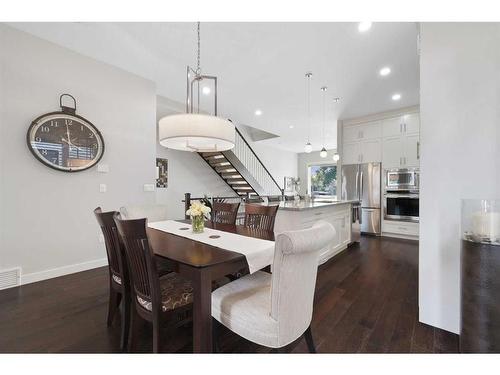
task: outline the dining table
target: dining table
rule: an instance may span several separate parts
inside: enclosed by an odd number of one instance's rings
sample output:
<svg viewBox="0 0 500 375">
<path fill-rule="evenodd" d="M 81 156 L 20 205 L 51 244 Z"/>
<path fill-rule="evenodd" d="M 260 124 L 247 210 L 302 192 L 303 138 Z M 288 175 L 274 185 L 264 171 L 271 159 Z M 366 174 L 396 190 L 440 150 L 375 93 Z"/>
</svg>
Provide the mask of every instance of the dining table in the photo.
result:
<svg viewBox="0 0 500 375">
<path fill-rule="evenodd" d="M 248 272 L 248 264 L 246 258 L 243 254 L 198 241 L 171 233 L 148 227 L 147 233 L 151 248 L 156 256 L 170 263 L 179 274 L 192 281 L 193 289 L 193 353 L 209 353 L 213 352 L 212 333 L 211 298 L 213 281 L 243 270 Z M 233 224 L 224 224 L 206 221 L 205 227 L 244 236 L 274 241 L 274 232 L 266 230 Z M 179 220 L 179 222 L 190 224 L 190 220 Z"/>
</svg>

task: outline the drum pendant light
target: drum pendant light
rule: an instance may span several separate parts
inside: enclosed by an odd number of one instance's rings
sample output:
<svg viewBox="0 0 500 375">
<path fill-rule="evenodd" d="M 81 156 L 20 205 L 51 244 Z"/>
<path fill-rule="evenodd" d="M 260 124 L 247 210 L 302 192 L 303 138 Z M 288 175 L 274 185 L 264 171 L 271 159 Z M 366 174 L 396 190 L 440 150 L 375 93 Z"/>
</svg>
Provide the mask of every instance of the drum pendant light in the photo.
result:
<svg viewBox="0 0 500 375">
<path fill-rule="evenodd" d="M 197 24 L 198 49 L 197 60 L 197 69 L 195 70 L 187 66 L 187 84 L 186 113 L 166 116 L 159 120 L 159 141 L 162 146 L 176 150 L 196 152 L 212 152 L 229 150 L 233 148 L 235 144 L 235 127 L 231 121 L 221 118 L 217 116 L 217 76 L 202 75 L 200 65 L 200 21 Z M 207 114 L 200 114 L 200 83 L 204 80 L 213 81 L 214 89 L 214 110 L 213 115 Z M 197 103 L 196 114 L 193 106 L 194 100 L 194 88 L 196 86 Z"/>
</svg>

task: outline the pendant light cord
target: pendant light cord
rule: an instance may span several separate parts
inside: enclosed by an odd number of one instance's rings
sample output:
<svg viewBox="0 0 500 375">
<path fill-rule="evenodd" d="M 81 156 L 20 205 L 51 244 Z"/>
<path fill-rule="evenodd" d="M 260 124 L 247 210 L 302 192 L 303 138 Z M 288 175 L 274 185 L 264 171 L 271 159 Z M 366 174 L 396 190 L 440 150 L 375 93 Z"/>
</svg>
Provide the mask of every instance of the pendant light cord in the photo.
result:
<svg viewBox="0 0 500 375">
<path fill-rule="evenodd" d="M 307 103 L 307 126 L 308 130 L 307 137 L 307 142 L 309 145 L 310 141 L 310 113 L 311 115 L 310 106 L 310 81 L 312 76 L 312 72 L 308 72 L 307 74 L 306 72 L 307 83 L 306 87 Z"/>
<path fill-rule="evenodd" d="M 201 52 L 201 44 L 200 27 L 200 23 L 198 20 L 197 25 L 197 68 L 196 72 L 198 75 L 201 74 L 200 60 L 202 59 L 200 58 Z"/>
<path fill-rule="evenodd" d="M 325 135 L 326 117 L 326 94 L 327 86 L 321 88 L 321 89 L 323 92 L 323 133 L 323 148 L 325 148 Z"/>
</svg>

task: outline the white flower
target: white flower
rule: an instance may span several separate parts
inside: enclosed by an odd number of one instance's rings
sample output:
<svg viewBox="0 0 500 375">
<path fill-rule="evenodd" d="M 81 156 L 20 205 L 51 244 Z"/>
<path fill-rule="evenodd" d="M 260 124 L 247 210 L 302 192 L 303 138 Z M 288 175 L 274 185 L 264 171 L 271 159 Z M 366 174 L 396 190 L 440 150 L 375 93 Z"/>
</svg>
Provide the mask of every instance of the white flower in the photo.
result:
<svg viewBox="0 0 500 375">
<path fill-rule="evenodd" d="M 186 215 L 191 216 L 201 216 L 210 213 L 211 211 L 210 207 L 204 206 L 206 205 L 197 200 L 196 200 L 191 203 L 190 208 L 186 211 Z"/>
</svg>

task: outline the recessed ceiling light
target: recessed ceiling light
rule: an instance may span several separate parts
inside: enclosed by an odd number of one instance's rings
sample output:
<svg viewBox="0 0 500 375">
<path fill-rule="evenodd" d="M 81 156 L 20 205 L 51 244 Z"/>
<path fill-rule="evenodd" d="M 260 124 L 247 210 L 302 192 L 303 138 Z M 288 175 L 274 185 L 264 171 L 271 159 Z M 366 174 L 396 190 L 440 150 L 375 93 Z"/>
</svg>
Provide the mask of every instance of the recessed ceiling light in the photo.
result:
<svg viewBox="0 0 500 375">
<path fill-rule="evenodd" d="M 256 109 L 258 110 L 255 110 L 255 115 L 257 116 L 261 116 L 262 115 L 262 111 L 260 109 Z"/>
<path fill-rule="evenodd" d="M 211 92 L 211 91 L 210 87 L 206 86 L 205 85 L 202 89 L 202 93 L 205 95 L 209 95 Z"/>
<path fill-rule="evenodd" d="M 382 76 L 386 76 L 390 74 L 391 73 L 391 69 L 388 67 L 382 67 L 384 68 L 380 69 L 379 74 Z"/>
<path fill-rule="evenodd" d="M 397 93 L 392 95 L 392 99 L 393 101 L 397 101 L 401 99 L 401 94 Z"/>
<path fill-rule="evenodd" d="M 294 128 L 294 125 L 290 125 L 289 128 L 292 129 Z"/>
<path fill-rule="evenodd" d="M 358 25 L 358 31 L 360 32 L 364 32 L 368 31 L 371 27 L 372 26 L 372 22 L 360 22 Z"/>
</svg>

